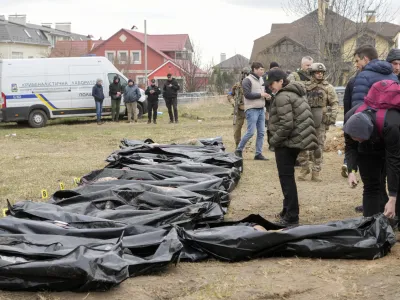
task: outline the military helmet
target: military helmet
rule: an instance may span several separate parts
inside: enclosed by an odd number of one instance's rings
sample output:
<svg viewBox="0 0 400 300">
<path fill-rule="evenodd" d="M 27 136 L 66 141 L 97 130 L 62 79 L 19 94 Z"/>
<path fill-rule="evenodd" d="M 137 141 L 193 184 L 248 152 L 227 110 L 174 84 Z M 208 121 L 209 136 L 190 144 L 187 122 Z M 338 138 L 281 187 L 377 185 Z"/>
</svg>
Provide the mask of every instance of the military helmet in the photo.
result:
<svg viewBox="0 0 400 300">
<path fill-rule="evenodd" d="M 251 70 L 250 67 L 244 67 L 242 70 L 242 74 L 250 74 Z"/>
<path fill-rule="evenodd" d="M 326 72 L 326 68 L 324 64 L 320 63 L 312 63 L 309 69 L 307 70 L 311 73 L 316 72 Z"/>
</svg>

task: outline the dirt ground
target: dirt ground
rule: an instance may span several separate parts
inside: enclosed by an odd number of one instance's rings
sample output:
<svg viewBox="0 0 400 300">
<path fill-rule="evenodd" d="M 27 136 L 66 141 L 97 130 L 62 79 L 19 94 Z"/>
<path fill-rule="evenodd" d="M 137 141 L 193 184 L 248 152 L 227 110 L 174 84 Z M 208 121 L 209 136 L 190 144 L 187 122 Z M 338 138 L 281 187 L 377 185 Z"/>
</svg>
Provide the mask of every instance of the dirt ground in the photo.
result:
<svg viewBox="0 0 400 300">
<path fill-rule="evenodd" d="M 109 292 L 81 294 L 71 293 L 42 293 L 0 292 L 0 300 L 23 299 L 52 300 L 60 299 L 111 300 L 134 299 L 153 300 L 238 299 L 378 299 L 396 299 L 400 294 L 400 267 L 400 248 L 396 245 L 387 257 L 375 261 L 353 260 L 328 260 L 295 258 L 270 258 L 238 263 L 225 263 L 214 261 L 198 263 L 181 263 L 169 266 L 166 270 L 157 274 L 129 279 Z M 224 99 L 218 100 L 213 99 L 180 108 L 180 115 L 186 113 L 179 124 L 169 125 L 166 113 L 159 118 L 158 125 L 147 125 L 145 119 L 137 124 L 107 123 L 98 127 L 92 119 L 55 121 L 42 129 L 34 129 L 12 125 L 0 125 L 0 204 L 4 207 L 7 198 L 12 202 L 25 199 L 40 201 L 40 190 L 46 188 L 51 194 L 57 190 L 59 181 L 63 181 L 68 189 L 73 187 L 72 179 L 102 166 L 107 155 L 117 148 L 121 138 L 140 139 L 151 138 L 157 142 L 178 142 L 196 138 L 222 136 L 228 151 L 233 151 L 231 108 Z M 344 158 L 335 151 L 325 153 L 322 175 L 323 183 L 297 182 L 301 206 L 301 224 L 315 224 L 357 216 L 353 208 L 361 203 L 361 186 L 351 189 L 347 187 L 346 180 L 339 173 Z M 253 141 L 244 156 L 244 173 L 239 185 L 232 195 L 232 200 L 227 219 L 240 219 L 252 213 L 257 213 L 270 220 L 281 209 L 282 195 L 279 183 L 273 153 L 264 150 L 270 162 L 253 161 L 254 145 Z M 340 130 L 333 128 L 329 134 L 329 138 L 340 137 Z M 6 135 L 16 133 L 15 137 Z"/>
</svg>

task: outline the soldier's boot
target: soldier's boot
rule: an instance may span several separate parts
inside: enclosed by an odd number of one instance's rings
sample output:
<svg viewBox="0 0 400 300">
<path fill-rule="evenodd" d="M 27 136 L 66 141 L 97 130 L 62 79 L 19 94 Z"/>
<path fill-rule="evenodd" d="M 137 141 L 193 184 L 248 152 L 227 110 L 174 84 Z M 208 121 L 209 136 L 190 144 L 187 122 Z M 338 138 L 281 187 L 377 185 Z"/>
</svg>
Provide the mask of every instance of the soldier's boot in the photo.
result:
<svg viewBox="0 0 400 300">
<path fill-rule="evenodd" d="M 311 180 L 315 182 L 322 182 L 322 179 L 320 177 L 320 173 L 318 171 L 314 171 L 312 172 L 312 176 Z"/>
<path fill-rule="evenodd" d="M 307 175 L 311 172 L 310 171 L 309 167 L 303 167 L 300 172 L 300 175 L 298 176 L 298 180 L 302 181 L 306 181 L 306 179 Z"/>
</svg>

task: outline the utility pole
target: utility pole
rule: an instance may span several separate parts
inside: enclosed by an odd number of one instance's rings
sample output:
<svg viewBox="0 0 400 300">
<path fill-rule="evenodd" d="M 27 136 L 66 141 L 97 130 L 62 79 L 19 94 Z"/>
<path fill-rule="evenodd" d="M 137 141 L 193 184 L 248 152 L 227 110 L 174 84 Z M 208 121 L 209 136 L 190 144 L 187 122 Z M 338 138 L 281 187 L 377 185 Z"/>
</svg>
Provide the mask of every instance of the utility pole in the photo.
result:
<svg viewBox="0 0 400 300">
<path fill-rule="evenodd" d="M 145 42 L 145 55 L 144 53 L 145 59 L 145 84 L 147 87 L 148 83 L 148 77 L 147 79 L 148 74 L 147 57 L 147 23 L 145 19 L 144 22 L 144 26 Z"/>
</svg>

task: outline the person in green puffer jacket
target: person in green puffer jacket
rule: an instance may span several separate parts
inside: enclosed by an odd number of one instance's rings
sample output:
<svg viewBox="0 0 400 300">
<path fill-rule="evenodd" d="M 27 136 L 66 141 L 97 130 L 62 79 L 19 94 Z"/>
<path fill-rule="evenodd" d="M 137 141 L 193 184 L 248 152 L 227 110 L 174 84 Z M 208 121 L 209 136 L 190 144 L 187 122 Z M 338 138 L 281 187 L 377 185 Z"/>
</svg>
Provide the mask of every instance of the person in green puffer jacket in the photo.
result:
<svg viewBox="0 0 400 300">
<path fill-rule="evenodd" d="M 280 69 L 270 70 L 266 84 L 268 85 L 275 96 L 270 109 L 269 129 L 271 134 L 269 141 L 271 150 L 275 151 L 275 155 L 278 172 L 282 190 L 284 196 L 283 205 L 283 209 L 277 216 L 281 225 L 288 226 L 298 225 L 299 221 L 299 206 L 296 182 L 295 181 L 295 164 L 299 153 L 303 150 L 314 150 L 318 149 L 318 142 L 312 113 L 306 97 L 306 90 L 304 84 L 296 81 L 289 82 L 286 73 Z"/>
</svg>

